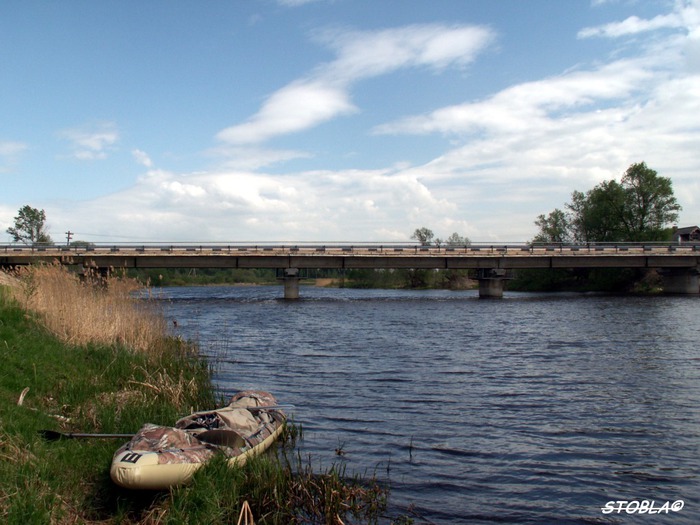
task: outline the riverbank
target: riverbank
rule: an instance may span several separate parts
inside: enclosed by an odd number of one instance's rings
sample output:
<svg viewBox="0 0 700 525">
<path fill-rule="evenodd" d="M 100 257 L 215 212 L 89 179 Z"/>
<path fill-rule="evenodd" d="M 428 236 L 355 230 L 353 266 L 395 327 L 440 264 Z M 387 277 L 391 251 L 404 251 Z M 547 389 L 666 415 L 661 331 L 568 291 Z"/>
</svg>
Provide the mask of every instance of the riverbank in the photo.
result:
<svg viewBox="0 0 700 525">
<path fill-rule="evenodd" d="M 145 421 L 170 422 L 192 407 L 207 408 L 215 402 L 209 370 L 190 344 L 167 338 L 156 324 L 147 335 L 143 324 L 135 323 L 128 313 L 127 283 L 114 281 L 111 293 L 102 293 L 74 282 L 71 276 L 59 269 L 37 269 L 19 280 L 5 278 L 0 289 L 0 356 L 4 371 L 0 379 L 0 522 L 21 524 L 76 523 L 95 521 L 110 523 L 147 521 L 147 515 L 163 504 L 162 495 L 133 499 L 113 486 L 108 474 L 108 467 L 117 444 L 111 440 L 66 440 L 45 443 L 37 432 L 42 429 L 96 433 L 135 432 Z M 110 301 L 111 318 L 108 324 L 97 318 L 99 314 L 67 310 L 66 304 L 72 297 L 78 307 L 91 309 L 86 300 L 93 294 L 92 309 L 104 307 Z M 103 334 L 100 339 L 91 334 L 86 342 L 76 335 L 87 319 Z M 132 323 L 128 330 L 118 330 L 128 322 Z M 54 301 L 54 311 L 49 311 L 49 301 Z"/>
<path fill-rule="evenodd" d="M 192 486 L 158 493 L 136 493 L 116 487 L 109 477 L 109 464 L 120 441 L 91 439 L 70 439 L 48 442 L 39 436 L 39 429 L 92 433 L 133 433 L 145 422 L 168 425 L 184 414 L 221 405 L 211 381 L 211 370 L 193 344 L 168 336 L 162 314 L 147 300 L 133 300 L 134 282 L 116 277 L 93 285 L 80 282 L 77 277 L 58 267 L 32 267 L 17 280 L 7 277 L 0 286 L 0 358 L 3 364 L 0 381 L 0 522 L 11 524 L 100 523 L 108 525 L 122 523 L 229 523 L 237 521 L 244 500 L 249 502 L 257 523 L 293 523 L 301 507 L 307 516 L 319 516 L 313 523 L 338 523 L 336 519 L 351 511 L 370 523 L 384 508 L 386 493 L 372 480 L 348 479 L 334 467 L 319 475 L 298 462 L 279 460 L 277 455 L 265 456 L 234 470 L 216 462 L 199 472 Z M 283 444 L 293 454 L 294 439 Z"/>
</svg>

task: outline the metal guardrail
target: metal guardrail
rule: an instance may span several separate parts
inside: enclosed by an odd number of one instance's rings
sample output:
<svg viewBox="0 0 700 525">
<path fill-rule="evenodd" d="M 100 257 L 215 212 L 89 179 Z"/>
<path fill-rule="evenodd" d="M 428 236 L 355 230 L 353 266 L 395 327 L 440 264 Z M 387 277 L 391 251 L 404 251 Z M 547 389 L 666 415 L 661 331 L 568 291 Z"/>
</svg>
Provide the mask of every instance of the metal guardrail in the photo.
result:
<svg viewBox="0 0 700 525">
<path fill-rule="evenodd" d="M 189 254 L 224 255 L 315 254 L 371 255 L 376 254 L 399 256 L 403 255 L 420 256 L 481 255 L 571 255 L 647 254 L 700 252 L 700 243 L 599 243 L 577 244 L 507 243 L 502 244 L 488 243 L 471 243 L 467 245 L 429 245 L 398 243 L 346 243 L 338 242 L 320 243 L 310 242 L 288 243 L 265 242 L 255 243 L 175 243 L 152 242 L 148 243 L 100 243 L 61 245 L 34 245 L 8 244 L 0 245 L 0 254 L 20 256 L 56 256 L 100 254 L 170 254 L 185 255 Z"/>
</svg>

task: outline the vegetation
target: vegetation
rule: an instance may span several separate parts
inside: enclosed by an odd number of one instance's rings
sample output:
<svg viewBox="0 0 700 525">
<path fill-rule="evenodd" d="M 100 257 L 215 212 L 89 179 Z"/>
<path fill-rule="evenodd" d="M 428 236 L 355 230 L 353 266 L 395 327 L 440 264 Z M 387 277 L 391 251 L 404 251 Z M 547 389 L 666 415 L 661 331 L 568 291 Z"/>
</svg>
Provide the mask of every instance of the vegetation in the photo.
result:
<svg viewBox="0 0 700 525">
<path fill-rule="evenodd" d="M 540 214 L 535 223 L 540 229 L 532 242 L 549 244 L 557 243 L 640 242 L 669 241 L 672 234 L 671 225 L 676 221 L 681 208 L 673 194 L 672 183 L 669 178 L 661 177 L 642 162 L 629 166 L 619 184 L 616 180 L 605 181 L 586 192 L 574 191 L 570 202 L 565 205 L 565 210 L 556 208 L 546 216 Z M 526 290 L 565 290 L 626 292 L 630 291 L 645 292 L 655 290 L 659 285 L 658 276 L 643 269 L 535 270 L 519 270 L 516 279 L 509 284 L 509 289 Z"/>
<path fill-rule="evenodd" d="M 619 181 L 614 180 L 604 181 L 586 192 L 573 191 L 570 202 L 546 215 L 539 215 L 535 222 L 540 230 L 531 242 L 548 244 L 669 241 L 672 234 L 671 225 L 676 222 L 681 208 L 673 193 L 672 182 L 642 162 L 630 165 Z M 658 277 L 642 269 L 519 270 L 508 286 L 511 290 L 650 291 L 659 287 Z M 318 270 L 313 277 L 327 279 L 336 286 L 364 288 L 435 288 L 464 289 L 473 287 L 472 275 L 466 270 L 389 269 L 385 270 Z M 192 270 L 170 269 L 131 270 L 128 275 L 150 285 L 161 286 L 223 284 L 273 284 L 277 282 L 276 271 L 267 269 L 206 269 Z M 15 240 L 27 243 L 51 242 L 45 228 L 45 212 L 24 205 L 15 221 L 15 226 L 7 230 Z M 411 237 L 423 246 L 470 246 L 471 240 L 454 232 L 445 240 L 436 237 L 431 228 L 416 228 Z M 85 315 L 85 324 L 75 333 L 81 337 L 97 325 Z M 75 307 L 79 311 L 93 313 L 71 301 L 65 304 L 66 311 Z M 25 282 L 25 296 L 30 297 L 33 285 L 30 279 Z M 87 291 L 89 301 L 98 296 Z M 105 305 L 96 310 L 110 311 L 110 307 Z M 147 323 L 157 324 L 157 320 L 149 319 Z M 76 339 L 73 344 L 82 344 Z M 123 289 L 127 295 L 131 290 Z"/>
<path fill-rule="evenodd" d="M 301 272 L 302 283 L 312 284 L 319 283 L 323 286 L 346 288 L 372 288 L 395 289 L 418 288 L 465 289 L 474 286 L 468 270 L 384 269 L 355 269 L 351 270 L 319 269 Z M 254 285 L 279 284 L 275 270 L 236 269 L 232 270 L 216 269 L 199 269 L 195 272 L 186 270 L 165 269 L 131 270 L 127 274 L 138 281 L 156 286 L 171 286 L 230 285 Z"/>
<path fill-rule="evenodd" d="M 174 490 L 167 508 L 168 513 L 163 523 L 235 523 L 241 513 L 243 501 L 248 501 L 256 523 L 293 524 L 339 524 L 349 517 L 362 522 L 377 522 L 386 508 L 386 492 L 376 483 L 368 484 L 358 477 L 348 478 L 342 468 L 332 467 L 320 476 L 297 454 L 292 461 L 287 453 L 281 463 L 277 458 L 269 456 L 256 457 L 243 468 L 231 469 L 222 457 L 210 463 L 196 474 L 192 484 Z"/>
<path fill-rule="evenodd" d="M 417 228 L 411 236 L 411 239 L 417 240 L 423 246 L 429 246 L 433 244 L 439 247 L 442 246 L 467 246 L 471 244 L 470 238 L 461 236 L 456 232 L 452 233 L 446 240 L 436 238 L 432 230 L 425 227 L 420 228 Z"/>
<path fill-rule="evenodd" d="M 657 172 L 649 168 L 642 162 L 630 166 L 624 174 L 620 183 L 614 180 L 604 181 L 585 193 L 578 191 L 573 192 L 571 202 L 566 205 L 567 212 L 557 208 L 547 216 L 540 215 L 534 223 L 541 229 L 534 239 L 534 242 L 549 243 L 640 242 L 669 240 L 671 232 L 669 227 L 678 220 L 678 213 L 681 208 L 673 194 L 671 179 L 658 176 Z"/>
<path fill-rule="evenodd" d="M 134 283 L 123 277 L 92 282 L 82 281 L 57 265 L 24 269 L 13 286 L 0 286 L 0 358 L 4 364 L 0 372 L 0 522 L 10 524 L 117 523 L 164 524 L 207 523 L 234 523 L 247 500 L 258 523 L 339 523 L 349 515 L 362 522 L 375 522 L 386 505 L 386 493 L 374 479 L 349 478 L 335 466 L 320 475 L 294 458 L 294 437 L 300 430 L 291 424 L 282 454 L 259 457 L 242 467 L 231 469 L 218 460 L 200 471 L 192 485 L 170 491 L 136 493 L 115 487 L 108 476 L 109 464 L 118 444 L 111 440 L 69 439 L 53 442 L 43 441 L 37 432 L 41 429 L 95 433 L 134 433 L 144 423 L 170 424 L 184 413 L 219 405 L 211 381 L 211 371 L 192 344 L 168 337 L 158 312 L 149 301 L 132 299 Z"/>
<path fill-rule="evenodd" d="M 21 208 L 14 220 L 14 226 L 7 229 L 7 233 L 11 235 L 14 242 L 21 242 L 29 245 L 40 244 L 49 244 L 53 242 L 46 229 L 46 215 L 44 210 L 39 210 L 30 206 L 26 205 Z"/>
<path fill-rule="evenodd" d="M 164 268 L 160 269 L 129 270 L 128 275 L 152 286 L 212 285 L 217 284 L 229 285 L 238 284 L 277 284 L 277 277 L 274 269 L 195 269 Z"/>
<path fill-rule="evenodd" d="M 427 246 L 431 244 L 434 238 L 434 234 L 433 231 L 425 227 L 423 227 L 415 230 L 411 237 L 411 238 L 420 242 L 422 246 Z"/>
<path fill-rule="evenodd" d="M 417 289 L 426 289 L 431 288 L 460 290 L 473 288 L 474 283 L 468 270 L 396 269 L 360 269 L 346 271 L 342 286 L 350 288 Z"/>
</svg>

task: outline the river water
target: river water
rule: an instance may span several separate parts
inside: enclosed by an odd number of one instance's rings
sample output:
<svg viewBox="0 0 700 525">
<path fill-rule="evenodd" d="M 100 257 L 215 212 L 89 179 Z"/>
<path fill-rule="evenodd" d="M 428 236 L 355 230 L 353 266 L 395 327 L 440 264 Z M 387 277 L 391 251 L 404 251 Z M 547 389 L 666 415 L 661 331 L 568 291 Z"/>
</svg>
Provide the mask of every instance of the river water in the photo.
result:
<svg viewBox="0 0 700 525">
<path fill-rule="evenodd" d="M 272 391 L 280 402 L 295 404 L 294 419 L 304 427 L 303 449 L 320 468 L 342 462 L 348 473 L 373 474 L 390 485 L 390 516 L 405 513 L 420 523 L 653 523 L 694 524 L 700 521 L 700 299 L 695 297 L 626 297 L 593 295 L 508 293 L 500 300 L 479 300 L 475 292 L 360 290 L 301 287 L 301 301 L 282 301 L 282 287 L 186 287 L 161 290 L 166 316 L 177 321 L 176 333 L 198 342 L 215 367 L 217 385 L 227 393 L 249 388 Z"/>
</svg>

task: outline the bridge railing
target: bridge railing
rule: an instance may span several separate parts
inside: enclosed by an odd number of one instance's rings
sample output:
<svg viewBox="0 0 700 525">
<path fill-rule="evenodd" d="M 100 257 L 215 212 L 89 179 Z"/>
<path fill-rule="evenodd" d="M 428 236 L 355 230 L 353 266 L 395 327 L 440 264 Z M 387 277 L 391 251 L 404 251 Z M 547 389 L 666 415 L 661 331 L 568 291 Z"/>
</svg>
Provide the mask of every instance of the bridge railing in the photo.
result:
<svg viewBox="0 0 700 525">
<path fill-rule="evenodd" d="M 461 245 L 441 244 L 423 245 L 419 243 L 373 242 L 210 242 L 203 243 L 187 242 L 180 243 L 160 242 L 143 243 L 77 243 L 65 245 L 51 244 L 24 245 L 12 243 L 0 245 L 0 254 L 27 255 L 38 255 L 103 254 L 107 253 L 196 255 L 205 253 L 210 255 L 263 254 L 303 254 L 390 255 L 434 255 L 487 254 L 491 255 L 574 254 L 579 255 L 651 253 L 700 252 L 700 242 L 684 243 L 655 242 L 637 243 L 596 243 L 576 244 L 509 242 L 505 243 L 475 242 Z"/>
</svg>

